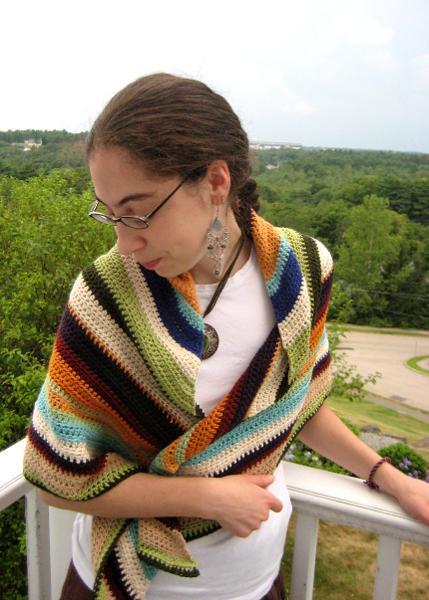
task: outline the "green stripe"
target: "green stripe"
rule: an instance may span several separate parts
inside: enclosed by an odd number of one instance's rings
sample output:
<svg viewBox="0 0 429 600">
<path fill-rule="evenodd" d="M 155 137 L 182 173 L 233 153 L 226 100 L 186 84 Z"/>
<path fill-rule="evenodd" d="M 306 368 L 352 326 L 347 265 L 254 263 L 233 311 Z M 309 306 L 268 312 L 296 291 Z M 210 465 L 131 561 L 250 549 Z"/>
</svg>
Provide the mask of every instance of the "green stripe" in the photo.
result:
<svg viewBox="0 0 429 600">
<path fill-rule="evenodd" d="M 194 395 L 195 391 L 194 384 L 181 369 L 173 354 L 167 350 L 161 338 L 171 338 L 166 328 L 159 319 L 154 323 L 153 318 L 158 315 L 155 305 L 151 307 L 154 312 L 152 320 L 150 315 L 141 305 L 118 253 L 112 251 L 96 261 L 96 267 L 114 296 L 128 326 L 132 332 L 134 341 L 156 380 L 167 395 L 177 406 L 191 414 L 195 414 Z M 195 362 L 195 357 L 181 347 L 175 355 L 183 354 L 183 363 Z"/>
</svg>

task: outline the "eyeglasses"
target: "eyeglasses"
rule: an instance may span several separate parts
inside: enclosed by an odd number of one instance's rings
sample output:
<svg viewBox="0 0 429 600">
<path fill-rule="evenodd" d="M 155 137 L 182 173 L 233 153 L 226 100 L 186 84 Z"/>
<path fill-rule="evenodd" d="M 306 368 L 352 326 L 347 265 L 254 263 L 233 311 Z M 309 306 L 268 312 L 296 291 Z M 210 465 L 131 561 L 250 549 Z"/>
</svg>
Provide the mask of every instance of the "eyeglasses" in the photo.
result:
<svg viewBox="0 0 429 600">
<path fill-rule="evenodd" d="M 179 189 L 189 177 L 189 173 L 160 204 L 145 216 L 134 216 L 128 215 L 117 217 L 100 212 L 96 210 L 100 201 L 96 200 L 91 207 L 88 213 L 89 216 L 101 223 L 115 226 L 120 222 L 124 224 L 125 226 L 137 229 L 145 229 L 149 227 L 149 221 L 167 202 Z"/>
</svg>

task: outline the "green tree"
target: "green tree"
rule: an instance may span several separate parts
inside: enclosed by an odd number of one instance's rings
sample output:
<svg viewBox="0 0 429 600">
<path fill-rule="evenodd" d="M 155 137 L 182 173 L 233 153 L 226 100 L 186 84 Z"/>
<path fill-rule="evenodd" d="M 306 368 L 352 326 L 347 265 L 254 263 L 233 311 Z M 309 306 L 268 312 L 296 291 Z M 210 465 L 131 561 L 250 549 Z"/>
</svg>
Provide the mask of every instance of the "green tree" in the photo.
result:
<svg viewBox="0 0 429 600">
<path fill-rule="evenodd" d="M 376 317 L 378 312 L 386 307 L 388 303 L 386 297 L 377 295 L 383 288 L 384 274 L 391 264 L 398 258 L 400 251 L 400 235 L 394 232 L 395 214 L 389 210 L 389 203 L 387 199 L 372 195 L 365 197 L 362 205 L 354 207 L 350 212 L 350 219 L 349 224 L 343 235 L 336 267 L 337 280 L 341 280 L 349 286 L 353 299 L 355 314 L 358 318 Z"/>
<path fill-rule="evenodd" d="M 73 280 L 82 268 L 111 245 L 114 236 L 110 229 L 101 227 L 87 218 L 86 213 L 93 198 L 82 171 L 58 171 L 23 181 L 8 177 L 0 177 L 0 287 L 2 296 L 0 306 L 0 396 L 2 400 L 0 410 L 0 449 L 3 449 L 24 436 L 33 404 L 42 383 L 54 333 Z M 22 600 L 26 599 L 25 552 L 25 531 L 23 501 L 0 513 L 0 554 L 2 558 L 2 576 L 0 580 L 0 598 L 7 600 Z"/>
</svg>

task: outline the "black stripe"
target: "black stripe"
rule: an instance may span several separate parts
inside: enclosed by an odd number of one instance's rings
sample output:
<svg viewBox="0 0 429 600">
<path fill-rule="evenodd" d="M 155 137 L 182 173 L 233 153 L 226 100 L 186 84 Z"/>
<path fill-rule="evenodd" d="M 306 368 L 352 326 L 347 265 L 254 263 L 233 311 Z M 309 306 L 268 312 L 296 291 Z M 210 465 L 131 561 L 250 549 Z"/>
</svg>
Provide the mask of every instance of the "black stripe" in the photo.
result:
<svg viewBox="0 0 429 600">
<path fill-rule="evenodd" d="M 310 276 L 311 296 L 313 297 L 312 314 L 312 326 L 316 323 L 317 310 L 320 304 L 321 292 L 321 271 L 320 258 L 316 243 L 313 238 L 304 235 L 303 238 L 306 252 L 308 259 L 308 263 L 310 270 Z"/>
<path fill-rule="evenodd" d="M 132 333 L 123 317 L 115 299 L 111 291 L 96 269 L 95 265 L 91 265 L 82 272 L 83 279 L 95 297 L 98 303 L 106 310 L 109 315 L 126 334 L 132 339 L 133 339 Z"/>
<path fill-rule="evenodd" d="M 171 421 L 171 416 L 164 414 L 145 392 L 138 387 L 82 330 L 66 307 L 60 326 L 60 332 L 65 347 L 61 349 L 61 353 L 68 364 L 78 372 L 88 385 L 108 403 L 140 436 L 159 449 L 163 448 L 184 432 L 179 426 Z"/>
</svg>

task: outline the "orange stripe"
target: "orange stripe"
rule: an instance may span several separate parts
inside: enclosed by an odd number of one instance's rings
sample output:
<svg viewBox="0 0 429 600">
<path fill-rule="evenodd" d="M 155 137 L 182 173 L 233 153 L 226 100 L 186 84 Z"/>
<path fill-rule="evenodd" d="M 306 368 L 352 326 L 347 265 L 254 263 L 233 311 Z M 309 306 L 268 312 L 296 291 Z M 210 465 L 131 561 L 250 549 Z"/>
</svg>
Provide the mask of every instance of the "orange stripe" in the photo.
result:
<svg viewBox="0 0 429 600">
<path fill-rule="evenodd" d="M 106 403 L 86 382 L 82 380 L 74 370 L 63 360 L 56 347 L 54 347 L 49 367 L 49 375 L 52 379 L 66 394 L 75 399 L 84 407 L 87 407 L 97 412 L 106 413 L 110 416 L 114 424 L 113 428 L 121 437 L 137 449 L 143 447 L 151 452 L 156 452 L 156 448 L 150 444 L 140 436 L 125 422 L 123 418 Z M 70 405 L 63 399 L 64 404 L 62 404 L 63 410 L 70 411 Z"/>
<path fill-rule="evenodd" d="M 258 218 L 252 218 L 252 234 L 258 260 L 264 279 L 269 280 L 273 276 L 276 266 L 278 251 L 280 244 L 280 234 L 274 229 L 272 225 Z"/>
<path fill-rule="evenodd" d="M 216 434 L 221 421 L 225 406 L 228 401 L 228 394 L 220 401 L 209 415 L 195 426 L 186 448 L 185 455 L 185 459 L 188 460 L 207 448 L 213 440 Z"/>
<path fill-rule="evenodd" d="M 187 272 L 180 275 L 170 278 L 169 280 L 171 284 L 185 299 L 191 306 L 195 311 L 201 314 L 201 308 L 196 291 L 195 284 L 191 274 Z"/>
<path fill-rule="evenodd" d="M 324 328 L 326 323 L 327 309 L 320 315 L 319 319 L 314 326 L 311 332 L 310 339 L 310 349 L 312 349 L 317 345 L 321 338 L 323 333 Z"/>
<path fill-rule="evenodd" d="M 180 437 L 172 443 L 163 451 L 163 462 L 164 468 L 168 471 L 172 473 L 176 473 L 179 467 L 177 459 L 177 449 L 180 443 Z"/>
</svg>

